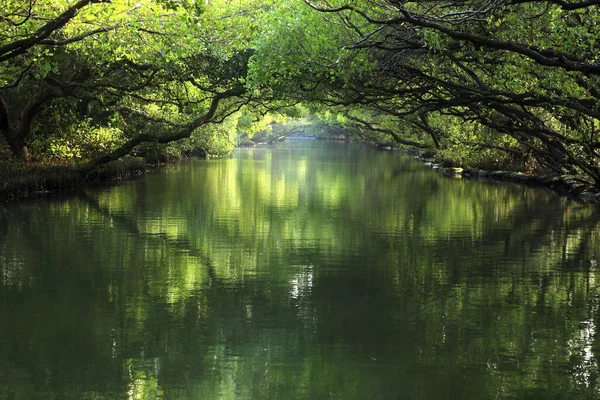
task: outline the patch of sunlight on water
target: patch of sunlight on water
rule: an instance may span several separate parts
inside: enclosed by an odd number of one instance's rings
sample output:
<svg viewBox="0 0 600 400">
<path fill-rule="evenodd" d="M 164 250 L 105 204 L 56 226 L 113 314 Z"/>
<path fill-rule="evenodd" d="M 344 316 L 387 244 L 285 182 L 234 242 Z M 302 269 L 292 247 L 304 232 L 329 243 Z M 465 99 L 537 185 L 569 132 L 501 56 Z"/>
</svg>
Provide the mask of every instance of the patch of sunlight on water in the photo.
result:
<svg viewBox="0 0 600 400">
<path fill-rule="evenodd" d="M 239 150 L 231 160 L 192 160 L 153 173 L 140 180 L 62 200 L 0 206 L 0 319 L 11 322 L 0 327 L 0 398 L 138 398 L 339 399 L 402 398 L 445 399 L 563 398 L 593 399 L 599 396 L 597 262 L 600 257 L 599 209 L 569 201 L 544 191 L 514 185 L 446 179 L 406 156 L 353 145 L 310 141 L 278 147 Z"/>
</svg>

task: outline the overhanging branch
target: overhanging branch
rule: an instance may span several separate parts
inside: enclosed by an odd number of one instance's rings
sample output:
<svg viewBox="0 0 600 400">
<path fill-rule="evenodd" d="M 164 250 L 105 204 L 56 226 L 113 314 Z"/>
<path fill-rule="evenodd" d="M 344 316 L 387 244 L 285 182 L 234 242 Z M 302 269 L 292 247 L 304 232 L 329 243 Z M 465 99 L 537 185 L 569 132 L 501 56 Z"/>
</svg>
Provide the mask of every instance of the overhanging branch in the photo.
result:
<svg viewBox="0 0 600 400">
<path fill-rule="evenodd" d="M 64 26 L 73 19 L 79 10 L 92 4 L 103 3 L 110 3 L 112 0 L 80 0 L 55 18 L 51 20 L 37 30 L 29 37 L 25 39 L 18 40 L 0 47 L 0 62 L 8 60 L 22 54 L 26 53 L 29 49 L 45 40 L 53 33 Z"/>
<path fill-rule="evenodd" d="M 127 155 L 137 146 L 142 143 L 150 142 L 164 144 L 169 143 L 190 137 L 195 130 L 208 123 L 214 118 L 216 114 L 221 101 L 228 98 L 240 96 L 245 93 L 245 88 L 239 86 L 230 90 L 216 94 L 212 99 L 209 108 L 207 112 L 193 121 L 174 130 L 167 134 L 161 136 L 157 136 L 149 133 L 143 133 L 131 139 L 120 147 L 112 152 L 108 154 L 99 157 L 94 160 L 86 172 L 88 172 L 99 166 L 118 159 Z"/>
</svg>

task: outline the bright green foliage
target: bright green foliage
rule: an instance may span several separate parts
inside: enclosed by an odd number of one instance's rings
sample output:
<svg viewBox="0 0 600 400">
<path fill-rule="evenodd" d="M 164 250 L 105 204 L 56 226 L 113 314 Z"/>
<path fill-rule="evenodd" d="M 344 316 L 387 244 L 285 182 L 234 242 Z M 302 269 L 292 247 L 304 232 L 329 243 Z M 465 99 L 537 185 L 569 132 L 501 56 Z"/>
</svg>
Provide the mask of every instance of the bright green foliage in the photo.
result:
<svg viewBox="0 0 600 400">
<path fill-rule="evenodd" d="M 425 145 L 434 145 L 444 155 L 464 163 L 507 165 L 526 164 L 556 173 L 583 174 L 600 185 L 598 122 L 600 117 L 598 77 L 600 73 L 597 44 L 600 37 L 599 15 L 592 4 L 549 3 L 541 1 L 488 3 L 476 1 L 459 3 L 447 1 L 417 2 L 331 0 L 309 3 L 321 16 L 321 25 L 327 25 L 326 40 L 320 40 L 328 49 L 304 44 L 309 38 L 273 34 L 275 45 L 285 45 L 276 53 L 283 59 L 271 68 L 267 62 L 258 69 L 282 88 L 281 92 L 329 106 L 343 104 L 343 113 L 363 115 L 361 124 L 376 132 L 389 134 L 395 143 L 402 143 L 407 131 L 416 131 L 412 136 Z M 312 79 L 303 76 L 291 86 L 285 79 L 293 79 L 302 62 L 322 69 L 309 69 L 307 73 Z M 318 17 L 306 17 L 307 30 L 314 24 Z M 316 82 L 318 86 L 308 90 L 301 83 Z M 325 68 L 332 79 L 321 79 Z M 294 50 L 298 48 L 303 49 L 300 59 Z"/>
<path fill-rule="evenodd" d="M 316 13 L 302 2 L 285 2 L 265 20 L 263 31 L 256 43 L 256 52 L 252 60 L 249 78 L 252 87 L 261 92 L 267 89 L 278 99 L 292 101 L 309 101 L 327 103 L 329 99 L 336 102 L 335 91 L 347 87 L 351 79 L 367 77 L 374 65 L 368 54 L 350 52 L 345 48 L 344 31 L 342 26 L 326 16 Z"/>
<path fill-rule="evenodd" d="M 136 151 L 139 144 L 151 142 L 154 148 L 186 138 L 182 149 L 198 146 L 197 151 L 222 154 L 232 149 L 237 140 L 268 129 L 273 119 L 322 116 L 317 124 L 335 132 L 384 145 L 435 149 L 441 156 L 462 164 L 483 164 L 582 175 L 599 185 L 600 71 L 600 17 L 592 4 L 536 1 L 517 2 L 387 1 L 346 0 L 314 1 L 216 1 L 170 0 L 58 1 L 26 4 L 10 0 L 0 13 L 0 95 L 7 103 L 10 124 L 1 131 L 14 155 L 25 156 L 27 144 L 39 155 L 56 154 L 102 163 Z M 219 129 L 206 125 L 226 123 Z"/>
<path fill-rule="evenodd" d="M 187 145 L 210 146 L 202 151 L 222 153 L 231 150 L 233 141 L 221 132 L 236 132 L 231 128 L 195 130 L 211 122 L 219 123 L 249 100 L 242 99 L 247 60 L 251 53 L 247 49 L 253 28 L 243 4 L 239 3 L 240 10 L 224 8 L 218 3 L 141 0 L 132 5 L 129 0 L 116 0 L 106 4 L 100 0 L 78 6 L 78 12 L 70 14 L 66 21 L 43 39 L 16 55 L 8 50 L 20 43 L 20 38 L 29 36 L 35 41 L 43 23 L 41 18 L 31 18 L 18 26 L 13 15 L 30 13 L 44 16 L 43 21 L 58 21 L 67 9 L 74 8 L 78 3 L 63 1 L 43 6 L 32 2 L 31 9 L 15 10 L 7 9 L 0 22 L 11 27 L 0 43 L 0 57 L 5 56 L 4 67 L 0 72 L 0 96 L 6 101 L 10 120 L 9 129 L 1 132 L 16 155 L 26 145 L 33 145 L 32 150 L 44 150 L 45 154 L 88 159 L 104 152 L 110 158 L 115 158 L 124 152 L 108 143 L 122 143 L 126 152 L 133 150 L 133 143 L 153 141 L 167 142 L 194 135 Z M 247 23 L 247 30 L 225 29 L 239 23 Z M 115 136 L 102 144 L 97 140 L 110 132 Z M 15 110 L 30 108 L 32 112 L 22 116 Z M 47 133 L 48 124 L 56 129 Z"/>
</svg>

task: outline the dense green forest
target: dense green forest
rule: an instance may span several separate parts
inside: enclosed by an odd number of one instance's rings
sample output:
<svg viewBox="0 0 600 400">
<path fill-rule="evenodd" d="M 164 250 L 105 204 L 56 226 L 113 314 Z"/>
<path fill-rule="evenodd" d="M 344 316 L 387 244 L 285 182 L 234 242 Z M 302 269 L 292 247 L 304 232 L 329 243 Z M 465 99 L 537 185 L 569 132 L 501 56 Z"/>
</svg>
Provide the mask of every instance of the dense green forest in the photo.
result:
<svg viewBox="0 0 600 400">
<path fill-rule="evenodd" d="M 466 0 L 387 1 L 348 0 L 280 1 L 234 0 L 4 0 L 0 18 L 0 161 L 9 174 L 16 165 L 77 166 L 84 174 L 122 158 L 162 159 L 190 153 L 225 155 L 242 141 L 273 131 L 277 123 L 289 122 L 289 131 L 317 126 L 323 132 L 392 147 L 417 148 L 430 151 L 448 164 L 561 175 L 575 175 L 600 189 L 600 84 L 600 13 L 598 0 Z"/>
</svg>

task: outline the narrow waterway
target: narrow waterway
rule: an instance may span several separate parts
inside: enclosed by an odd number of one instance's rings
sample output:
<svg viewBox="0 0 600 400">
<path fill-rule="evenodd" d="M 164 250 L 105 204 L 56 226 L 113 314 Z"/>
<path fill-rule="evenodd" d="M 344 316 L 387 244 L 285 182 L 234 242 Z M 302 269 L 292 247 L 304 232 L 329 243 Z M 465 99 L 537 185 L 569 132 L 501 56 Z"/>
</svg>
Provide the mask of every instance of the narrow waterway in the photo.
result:
<svg viewBox="0 0 600 400">
<path fill-rule="evenodd" d="M 549 399 L 600 398 L 599 366 L 600 348 L 600 208 L 563 199 L 545 190 L 500 183 L 452 180 L 439 175 L 407 156 L 349 144 L 294 141 L 275 149 L 239 149 L 231 160 L 193 160 L 152 173 L 142 179 L 64 199 L 47 199 L 0 206 L 0 399 Z"/>
</svg>

